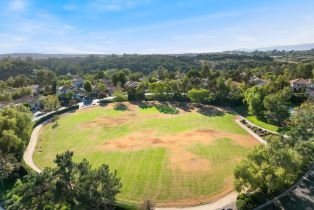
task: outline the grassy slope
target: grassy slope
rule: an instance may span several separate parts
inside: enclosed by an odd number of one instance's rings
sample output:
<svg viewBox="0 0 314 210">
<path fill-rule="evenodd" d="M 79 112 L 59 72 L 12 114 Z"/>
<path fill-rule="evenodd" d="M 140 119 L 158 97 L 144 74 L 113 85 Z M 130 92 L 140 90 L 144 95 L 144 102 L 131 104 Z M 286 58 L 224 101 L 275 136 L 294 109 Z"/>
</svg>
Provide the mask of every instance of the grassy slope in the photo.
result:
<svg viewBox="0 0 314 210">
<path fill-rule="evenodd" d="M 106 152 L 95 149 L 97 145 L 101 144 L 112 139 L 128 135 L 131 131 L 135 131 L 155 129 L 158 135 L 165 135 L 173 133 L 191 130 L 208 128 L 231 132 L 239 134 L 247 134 L 233 121 L 234 116 L 229 114 L 209 117 L 196 113 L 190 113 L 169 118 L 145 119 L 145 115 L 153 114 L 159 112 L 154 108 L 139 110 L 143 117 L 137 121 L 124 124 L 118 126 L 101 128 L 80 129 L 80 124 L 84 122 L 91 121 L 101 116 L 117 117 L 125 114 L 128 112 L 116 111 L 98 107 L 89 112 L 75 113 L 64 117 L 59 121 L 60 126 L 56 129 L 52 129 L 51 125 L 46 126 L 42 132 L 40 139 L 45 139 L 45 141 L 40 141 L 38 147 L 42 147 L 42 152 L 35 152 L 34 158 L 39 167 L 49 166 L 53 166 L 52 161 L 57 153 L 70 149 L 75 151 L 75 155 L 74 159 L 78 161 L 85 158 L 91 162 L 96 167 L 104 163 L 109 164 L 112 169 L 116 169 L 122 180 L 123 188 L 119 198 L 131 202 L 141 201 L 146 198 L 158 201 L 169 201 L 179 199 L 184 199 L 209 195 L 213 195 L 223 189 L 227 178 L 232 178 L 232 170 L 234 165 L 239 158 L 244 156 L 248 149 L 233 145 L 232 140 L 221 139 L 216 141 L 211 147 L 196 145 L 192 148 L 186 148 L 198 155 L 205 156 L 213 162 L 213 170 L 198 174 L 185 172 L 178 170 L 168 168 L 168 150 L 165 148 L 153 148 L 140 151 L 118 152 Z"/>
<path fill-rule="evenodd" d="M 243 116 L 248 120 L 257 125 L 263 128 L 273 131 L 277 132 L 279 128 L 278 126 L 267 123 L 261 120 L 256 118 L 255 116 L 249 115 L 248 114 L 247 110 L 245 106 L 239 106 L 235 107 L 231 107 Z"/>
</svg>

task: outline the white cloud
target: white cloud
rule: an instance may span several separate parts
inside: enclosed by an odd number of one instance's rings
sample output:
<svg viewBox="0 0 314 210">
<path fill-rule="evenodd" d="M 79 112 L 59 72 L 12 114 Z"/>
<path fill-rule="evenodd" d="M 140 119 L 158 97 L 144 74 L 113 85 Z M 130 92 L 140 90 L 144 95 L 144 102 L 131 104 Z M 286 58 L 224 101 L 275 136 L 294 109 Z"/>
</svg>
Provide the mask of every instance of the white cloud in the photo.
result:
<svg viewBox="0 0 314 210">
<path fill-rule="evenodd" d="M 68 4 L 61 7 L 61 8 L 65 10 L 68 10 L 69 11 L 78 9 L 78 6 L 75 4 Z"/>
<path fill-rule="evenodd" d="M 74 27 L 70 25 L 66 25 L 63 27 L 68 28 L 74 28 Z"/>
<path fill-rule="evenodd" d="M 24 10 L 26 8 L 27 4 L 26 0 L 10 0 L 9 6 L 8 7 L 10 11 L 17 11 Z"/>
<path fill-rule="evenodd" d="M 95 0 L 91 2 L 90 7 L 94 10 L 102 12 L 103 11 L 118 11 L 126 9 L 130 9 L 140 5 L 149 3 L 153 1 L 154 0 Z"/>
</svg>

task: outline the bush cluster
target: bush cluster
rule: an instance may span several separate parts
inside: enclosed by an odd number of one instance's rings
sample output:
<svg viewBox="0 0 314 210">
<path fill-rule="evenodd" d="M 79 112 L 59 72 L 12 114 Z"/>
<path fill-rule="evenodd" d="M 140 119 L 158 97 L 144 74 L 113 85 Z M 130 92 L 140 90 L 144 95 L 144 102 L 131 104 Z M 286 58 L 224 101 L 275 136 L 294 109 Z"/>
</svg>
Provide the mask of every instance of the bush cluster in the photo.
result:
<svg viewBox="0 0 314 210">
<path fill-rule="evenodd" d="M 67 107 L 64 109 L 55 111 L 55 112 L 50 113 L 47 115 L 39 119 L 35 122 L 33 127 L 35 127 L 49 119 L 50 119 L 56 115 L 59 115 L 65 113 L 69 111 L 77 110 L 79 107 L 79 105 L 75 105 L 73 106 Z"/>
<path fill-rule="evenodd" d="M 156 105 L 157 110 L 161 112 L 161 113 L 170 114 L 178 114 L 179 111 L 174 107 L 173 107 L 166 105 L 162 104 L 164 105 Z"/>
</svg>

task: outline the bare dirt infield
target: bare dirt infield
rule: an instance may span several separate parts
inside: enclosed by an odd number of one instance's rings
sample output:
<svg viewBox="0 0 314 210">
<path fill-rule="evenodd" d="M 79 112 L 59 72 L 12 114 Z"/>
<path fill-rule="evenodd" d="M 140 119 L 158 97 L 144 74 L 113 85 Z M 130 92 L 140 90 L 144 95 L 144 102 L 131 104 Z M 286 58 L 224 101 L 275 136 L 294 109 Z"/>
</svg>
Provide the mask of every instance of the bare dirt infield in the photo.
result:
<svg viewBox="0 0 314 210">
<path fill-rule="evenodd" d="M 94 149 L 99 149 L 107 151 L 126 151 L 143 150 L 149 148 L 156 147 L 160 147 L 167 148 L 170 154 L 169 160 L 170 158 L 171 167 L 178 167 L 182 170 L 189 171 L 199 171 L 210 170 L 210 166 L 211 164 L 209 160 L 198 156 L 185 149 L 190 146 L 198 143 L 202 144 L 207 145 L 211 144 L 215 139 L 220 138 L 228 138 L 234 140 L 236 144 L 238 144 L 243 147 L 251 147 L 255 142 L 253 141 L 251 136 L 216 131 L 214 130 L 199 130 L 158 137 L 157 138 L 154 130 L 146 130 L 148 131 L 134 132 L 126 137 L 117 139 L 115 141 L 105 142 L 101 147 L 97 146 L 98 147 Z"/>
<path fill-rule="evenodd" d="M 233 178 L 232 173 L 234 167 L 258 142 L 234 122 L 236 117 L 222 109 L 210 106 L 196 107 L 189 104 L 170 104 L 179 108 L 179 114 L 174 115 L 161 113 L 153 107 L 141 108 L 142 104 L 125 103 L 129 109 L 125 111 L 113 111 L 114 104 L 109 104 L 103 107 L 86 108 L 62 117 L 59 122 L 60 126 L 53 129 L 51 124 L 45 125 L 40 134 L 40 139 L 38 147 L 42 149 L 35 152 L 34 160 L 40 167 L 53 165 L 53 159 L 56 153 L 62 152 L 67 149 L 75 151 L 75 160 L 78 161 L 84 158 L 88 160 L 96 167 L 104 163 L 109 164 L 110 168 L 117 170 L 123 184 L 122 192 L 117 199 L 132 202 L 139 203 L 146 199 L 154 200 L 158 206 L 177 207 L 192 206 L 216 200 L 220 197 L 232 191 Z M 144 105 L 153 105 L 154 103 Z"/>
</svg>

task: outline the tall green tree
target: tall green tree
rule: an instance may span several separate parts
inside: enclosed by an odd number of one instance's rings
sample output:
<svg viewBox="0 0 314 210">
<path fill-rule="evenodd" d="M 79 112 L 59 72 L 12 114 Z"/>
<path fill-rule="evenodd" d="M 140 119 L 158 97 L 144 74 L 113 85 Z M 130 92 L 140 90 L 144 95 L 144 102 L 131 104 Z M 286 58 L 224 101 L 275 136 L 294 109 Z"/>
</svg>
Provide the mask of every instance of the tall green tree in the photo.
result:
<svg viewBox="0 0 314 210">
<path fill-rule="evenodd" d="M 245 91 L 244 98 L 245 101 L 248 106 L 248 110 L 249 114 L 258 116 L 262 116 L 263 114 L 264 109 L 263 102 L 265 95 L 265 90 L 260 86 L 253 86 Z"/>
<path fill-rule="evenodd" d="M 149 87 L 149 83 L 146 81 L 142 81 L 142 83 L 141 81 L 136 89 L 135 95 L 136 99 L 142 100 L 140 99 L 145 99 L 145 91 L 148 90 Z"/>
<path fill-rule="evenodd" d="M 120 192 L 121 184 L 120 180 L 117 176 L 116 172 L 110 172 L 108 165 L 102 165 L 97 169 L 93 169 L 89 162 L 84 160 L 77 164 L 72 161 L 73 153 L 68 151 L 59 155 L 55 158 L 56 168 L 45 168 L 42 173 L 32 173 L 28 175 L 22 180 L 17 182 L 11 192 L 7 197 L 5 203 L 5 207 L 8 209 L 88 209 L 94 209 L 98 210 L 102 209 L 107 210 L 113 209 L 116 201 L 116 195 Z"/>
<path fill-rule="evenodd" d="M 54 111 L 60 107 L 60 105 L 58 97 L 54 95 L 49 95 L 45 97 L 41 97 L 40 102 L 44 110 L 44 111 L 51 112 L 49 111 Z"/>
<path fill-rule="evenodd" d="M 92 83 L 90 81 L 86 81 L 84 84 L 84 89 L 87 93 L 91 94 L 90 93 L 92 90 Z"/>
<path fill-rule="evenodd" d="M 36 74 L 37 81 L 40 86 L 42 87 L 46 87 L 51 85 L 55 82 L 57 77 L 55 73 L 54 72 L 47 69 L 41 69 L 43 70 L 39 70 Z"/>
<path fill-rule="evenodd" d="M 264 108 L 265 106 L 265 111 L 264 115 L 268 122 L 277 124 L 282 125 L 284 124 L 284 121 L 288 119 L 290 114 L 289 109 L 289 100 L 291 96 L 291 92 L 289 87 L 284 88 L 284 89 L 277 92 L 273 94 L 268 95 L 264 98 L 263 102 Z"/>
<path fill-rule="evenodd" d="M 272 137 L 268 139 L 268 144 L 259 146 L 249 153 L 246 159 L 242 160 L 236 167 L 234 171 L 235 180 L 234 183 L 235 189 L 239 192 L 252 192 L 259 190 L 268 195 L 274 195 L 294 183 L 299 176 L 299 172 L 301 171 L 302 157 L 293 149 L 285 146 L 279 137 Z"/>
<path fill-rule="evenodd" d="M 195 103 L 208 103 L 210 100 L 210 94 L 208 90 L 204 89 L 191 89 L 188 93 L 187 95 L 190 100 Z"/>
<path fill-rule="evenodd" d="M 1 152 L 0 153 L 0 182 L 2 186 L 3 184 L 3 183 L 6 179 L 10 178 L 9 177 L 15 169 L 16 161 L 16 159 L 11 155 L 7 155 Z"/>
<path fill-rule="evenodd" d="M 17 106 L 12 106 L 6 107 L 1 111 L 0 116 L 0 152 L 11 154 L 15 156 L 16 158 L 20 159 L 24 148 L 29 139 L 29 137 L 31 130 L 31 113 L 29 109 L 22 105 Z"/>
<path fill-rule="evenodd" d="M 124 87 L 124 85 L 127 81 L 127 75 L 125 71 L 119 71 L 115 72 L 112 76 L 112 81 L 115 86 L 121 85 L 119 86 Z"/>
<path fill-rule="evenodd" d="M 313 101 L 309 101 L 304 103 L 299 107 L 297 107 L 293 110 L 292 115 L 288 122 L 288 135 L 291 136 L 291 144 L 295 144 L 298 141 L 305 141 L 314 140 L 314 103 Z"/>
<path fill-rule="evenodd" d="M 203 65 L 202 63 L 201 70 L 201 75 L 205 78 L 209 78 L 211 74 L 211 72 L 210 67 L 208 63 L 204 63 Z"/>
</svg>

